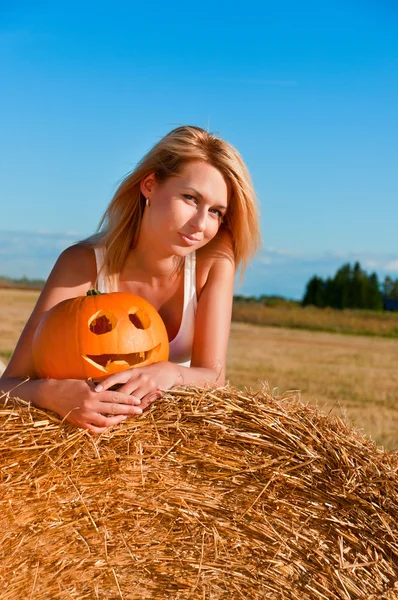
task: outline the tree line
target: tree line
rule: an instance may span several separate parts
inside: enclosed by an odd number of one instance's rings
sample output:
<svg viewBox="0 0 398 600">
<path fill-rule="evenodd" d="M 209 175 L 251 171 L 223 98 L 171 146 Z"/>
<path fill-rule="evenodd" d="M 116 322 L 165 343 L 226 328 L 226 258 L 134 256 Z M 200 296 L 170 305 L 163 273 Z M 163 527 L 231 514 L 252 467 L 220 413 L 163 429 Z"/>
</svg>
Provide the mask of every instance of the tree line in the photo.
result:
<svg viewBox="0 0 398 600">
<path fill-rule="evenodd" d="M 44 286 L 46 280 L 40 279 L 30 279 L 25 276 L 20 278 L 13 278 L 5 276 L 0 275 L 0 288 L 13 288 L 28 289 L 41 290 Z"/>
<path fill-rule="evenodd" d="M 307 283 L 302 305 L 313 305 L 319 307 L 331 307 L 339 309 L 351 308 L 362 309 L 382 310 L 388 301 L 398 300 L 398 281 L 386 276 L 383 282 L 380 282 L 376 273 L 367 274 L 361 267 L 360 263 L 356 262 L 352 267 L 349 263 L 339 268 L 334 277 L 323 279 L 317 276 L 312 277 Z"/>
</svg>

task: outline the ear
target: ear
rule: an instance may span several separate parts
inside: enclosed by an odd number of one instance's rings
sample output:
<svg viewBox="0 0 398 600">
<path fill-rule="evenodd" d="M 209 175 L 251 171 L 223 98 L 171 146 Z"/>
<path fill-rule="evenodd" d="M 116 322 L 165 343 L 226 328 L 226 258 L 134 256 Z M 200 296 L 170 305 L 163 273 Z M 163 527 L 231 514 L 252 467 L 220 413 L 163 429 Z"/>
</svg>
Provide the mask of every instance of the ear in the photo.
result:
<svg viewBox="0 0 398 600">
<path fill-rule="evenodd" d="M 151 193 L 156 182 L 155 173 L 151 173 L 145 177 L 141 180 L 140 187 L 141 192 L 146 199 Z"/>
</svg>

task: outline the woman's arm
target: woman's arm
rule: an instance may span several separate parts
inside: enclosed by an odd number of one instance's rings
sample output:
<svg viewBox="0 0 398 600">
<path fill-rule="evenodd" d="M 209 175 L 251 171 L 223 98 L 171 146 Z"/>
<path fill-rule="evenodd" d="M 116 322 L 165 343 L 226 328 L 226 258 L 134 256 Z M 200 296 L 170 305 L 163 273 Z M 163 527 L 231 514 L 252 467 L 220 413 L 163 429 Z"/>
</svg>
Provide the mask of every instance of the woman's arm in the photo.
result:
<svg viewBox="0 0 398 600">
<path fill-rule="evenodd" d="M 204 248 L 204 255 L 199 259 L 202 263 L 198 276 L 203 280 L 198 282 L 200 291 L 195 322 L 195 330 L 190 373 L 185 375 L 190 379 L 184 383 L 202 384 L 197 379 L 203 369 L 210 373 L 205 375 L 207 381 L 202 383 L 213 383 L 217 385 L 225 385 L 226 358 L 230 331 L 232 309 L 235 268 L 231 238 L 228 232 L 220 230 L 220 234 Z"/>
<path fill-rule="evenodd" d="M 142 386 L 150 385 L 153 390 L 168 389 L 178 385 L 196 385 L 202 387 L 208 385 L 224 385 L 225 381 L 226 360 L 231 318 L 235 269 L 231 239 L 228 232 L 220 231 L 220 235 L 201 250 L 198 259 L 198 283 L 199 295 L 195 323 L 195 331 L 192 354 L 191 367 L 186 367 L 170 362 L 161 362 L 145 367 L 132 369 L 109 376 L 95 388 L 100 391 L 111 387 L 116 384 L 124 384 L 119 390 L 142 397 Z"/>
<path fill-rule="evenodd" d="M 140 414 L 151 397 L 152 388 L 146 388 L 147 402 L 140 405 L 140 399 L 121 392 L 110 391 L 99 394 L 94 391 L 94 386 L 82 380 L 60 380 L 50 379 L 42 380 L 36 379 L 32 353 L 32 340 L 39 322 L 45 312 L 64 299 L 84 295 L 92 285 L 96 272 L 94 252 L 89 247 L 73 246 L 62 253 L 55 265 L 32 313 L 22 333 L 9 363 L 0 380 L 0 390 L 19 397 L 38 407 L 52 410 L 76 425 L 100 433 L 110 426 L 119 423 L 130 414 Z"/>
<path fill-rule="evenodd" d="M 32 349 L 32 340 L 37 327 L 43 315 L 51 308 L 63 300 L 85 294 L 91 285 L 92 276 L 95 271 L 94 254 L 90 248 L 81 246 L 72 246 L 64 251 L 58 259 L 23 330 L 3 377 L 10 377 L 35 379 L 36 375 L 33 362 Z"/>
</svg>

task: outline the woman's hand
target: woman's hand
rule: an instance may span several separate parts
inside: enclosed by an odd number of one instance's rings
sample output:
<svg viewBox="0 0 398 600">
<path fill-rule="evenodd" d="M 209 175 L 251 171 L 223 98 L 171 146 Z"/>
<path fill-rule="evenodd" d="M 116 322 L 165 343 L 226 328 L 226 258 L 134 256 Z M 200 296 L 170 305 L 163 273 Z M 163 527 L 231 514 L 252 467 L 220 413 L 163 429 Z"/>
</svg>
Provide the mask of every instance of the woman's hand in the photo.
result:
<svg viewBox="0 0 398 600">
<path fill-rule="evenodd" d="M 104 393 L 104 390 L 108 390 L 113 386 L 118 385 L 118 391 L 124 394 L 128 394 L 133 398 L 141 402 L 140 406 L 145 405 L 162 396 L 162 390 L 166 390 L 171 388 L 179 383 L 183 383 L 181 374 L 178 365 L 167 361 L 162 361 L 148 366 L 129 369 L 125 371 L 113 374 L 100 382 L 94 389 L 99 393 Z"/>
<path fill-rule="evenodd" d="M 95 385 L 92 381 L 76 380 L 47 380 L 41 391 L 42 399 L 41 406 L 50 409 L 73 424 L 98 434 L 104 432 L 107 428 L 119 424 L 129 416 L 140 415 L 150 402 L 146 401 L 141 402 L 141 399 L 121 390 L 95 391 Z"/>
</svg>

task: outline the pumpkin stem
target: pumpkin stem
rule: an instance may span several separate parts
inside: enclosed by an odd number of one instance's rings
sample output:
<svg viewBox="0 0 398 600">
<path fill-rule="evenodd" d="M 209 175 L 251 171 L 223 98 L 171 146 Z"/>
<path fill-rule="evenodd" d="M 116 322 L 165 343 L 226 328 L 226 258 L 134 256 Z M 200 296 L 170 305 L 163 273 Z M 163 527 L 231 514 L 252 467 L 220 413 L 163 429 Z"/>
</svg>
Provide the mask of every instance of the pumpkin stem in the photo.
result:
<svg viewBox="0 0 398 600">
<path fill-rule="evenodd" d="M 90 289 L 92 290 L 88 290 L 86 294 L 88 296 L 100 295 L 101 293 L 101 292 L 95 289 Z"/>
</svg>

